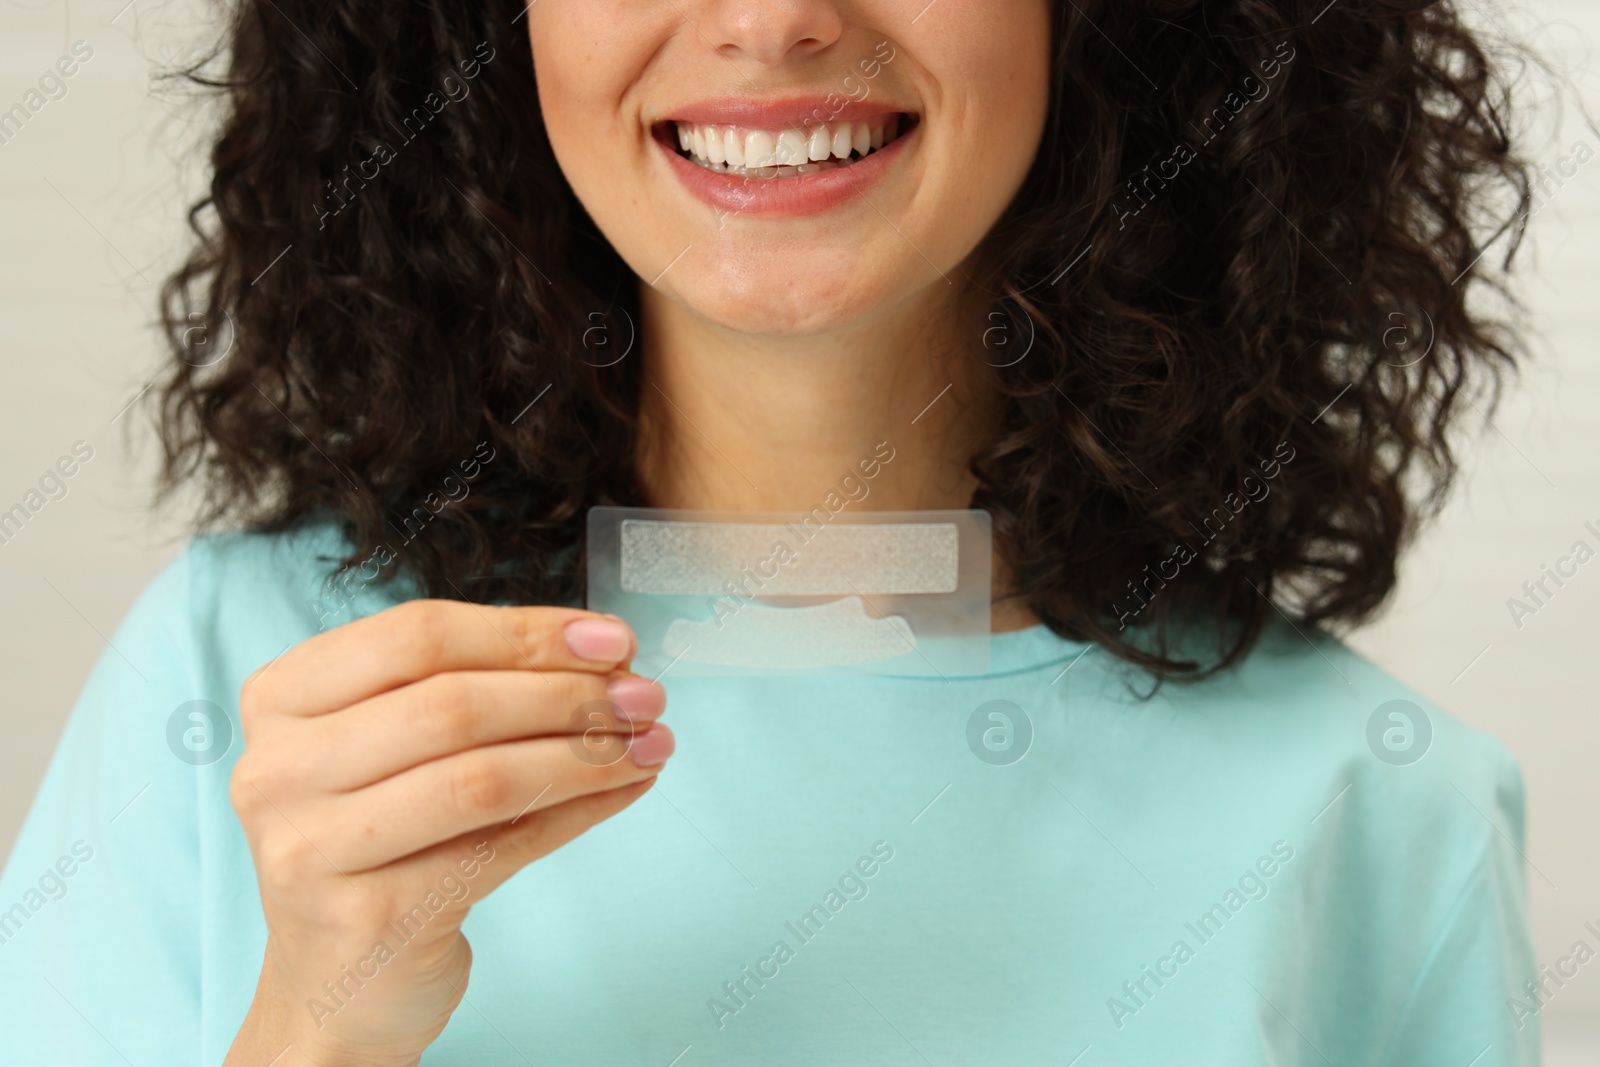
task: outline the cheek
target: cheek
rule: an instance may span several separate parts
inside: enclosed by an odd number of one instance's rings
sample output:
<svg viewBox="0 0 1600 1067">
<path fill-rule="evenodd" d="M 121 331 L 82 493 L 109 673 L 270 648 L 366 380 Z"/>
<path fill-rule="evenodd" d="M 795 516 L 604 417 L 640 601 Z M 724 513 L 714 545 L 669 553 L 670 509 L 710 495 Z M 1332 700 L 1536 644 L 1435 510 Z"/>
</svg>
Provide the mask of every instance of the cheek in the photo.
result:
<svg viewBox="0 0 1600 1067">
<path fill-rule="evenodd" d="M 643 101 L 648 98 L 654 70 L 679 27 L 673 5 L 624 0 L 549 0 L 531 5 L 529 31 L 543 123 L 559 168 L 590 217 L 634 272 L 649 279 L 714 219 L 709 208 L 691 221 L 676 217 L 659 202 L 661 193 L 649 180 L 658 149 L 643 127 Z M 686 220 L 698 224 L 696 233 L 684 234 Z"/>
<path fill-rule="evenodd" d="M 912 251 L 904 270 L 915 275 L 924 254 L 947 275 L 958 273 L 960 263 L 978 247 L 1019 190 L 1037 153 L 1049 104 L 1051 16 L 1048 0 L 1017 0 L 1006 18 L 998 18 L 984 5 L 936 6 L 918 27 L 935 22 L 933 15 L 943 11 L 944 19 L 903 41 L 898 61 L 914 71 L 927 99 L 928 116 L 916 183 L 902 203 L 897 223 Z"/>
<path fill-rule="evenodd" d="M 627 155 L 638 153 L 639 139 L 633 126 L 623 127 L 630 115 L 622 103 L 637 78 L 641 52 L 648 52 L 635 22 L 622 11 L 623 5 L 607 0 L 585 0 L 581 3 L 534 4 L 528 24 L 543 123 L 560 167 L 582 201 L 605 195 L 622 167 L 634 165 Z"/>
<path fill-rule="evenodd" d="M 941 134 L 950 139 L 936 162 L 957 162 L 956 182 L 966 185 L 975 207 L 992 208 L 995 201 L 1009 202 L 1036 154 L 1048 108 L 1050 63 L 1050 19 L 1047 5 L 1031 1 L 1017 4 L 1012 17 L 1005 19 L 981 18 L 979 11 L 956 7 L 960 22 L 941 35 L 927 58 L 931 76 L 942 88 L 948 110 Z M 965 166 L 961 160 L 984 159 L 983 167 Z"/>
</svg>

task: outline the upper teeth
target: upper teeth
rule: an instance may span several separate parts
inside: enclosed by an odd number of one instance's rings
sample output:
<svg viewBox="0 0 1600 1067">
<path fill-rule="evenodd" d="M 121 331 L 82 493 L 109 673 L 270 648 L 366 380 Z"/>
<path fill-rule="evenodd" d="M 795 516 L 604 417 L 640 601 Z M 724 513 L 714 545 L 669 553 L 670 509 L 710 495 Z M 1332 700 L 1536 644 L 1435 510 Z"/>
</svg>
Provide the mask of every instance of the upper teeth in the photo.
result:
<svg viewBox="0 0 1600 1067">
<path fill-rule="evenodd" d="M 763 130 L 736 126 L 676 123 L 680 148 L 696 157 L 697 162 L 748 168 L 799 166 L 836 159 L 848 160 L 852 153 L 865 156 L 897 138 L 900 131 L 900 118 L 896 115 L 865 120 L 836 122 L 816 126 L 809 129 Z"/>
</svg>

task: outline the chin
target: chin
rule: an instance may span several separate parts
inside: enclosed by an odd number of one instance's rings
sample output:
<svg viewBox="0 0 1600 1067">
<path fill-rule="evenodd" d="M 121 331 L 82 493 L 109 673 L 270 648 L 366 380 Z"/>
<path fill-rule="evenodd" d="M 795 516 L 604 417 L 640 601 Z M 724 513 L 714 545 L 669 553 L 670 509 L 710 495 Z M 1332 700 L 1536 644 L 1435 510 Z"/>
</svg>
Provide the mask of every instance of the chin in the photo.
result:
<svg viewBox="0 0 1600 1067">
<path fill-rule="evenodd" d="M 831 333 L 858 323 L 898 301 L 921 282 L 907 279 L 896 285 L 896 279 L 870 267 L 858 251 L 808 249 L 801 255 L 754 255 L 731 248 L 718 251 L 709 251 L 670 285 L 670 276 L 660 286 L 669 296 L 698 316 L 723 329 L 744 334 L 775 336 L 811 336 Z"/>
</svg>

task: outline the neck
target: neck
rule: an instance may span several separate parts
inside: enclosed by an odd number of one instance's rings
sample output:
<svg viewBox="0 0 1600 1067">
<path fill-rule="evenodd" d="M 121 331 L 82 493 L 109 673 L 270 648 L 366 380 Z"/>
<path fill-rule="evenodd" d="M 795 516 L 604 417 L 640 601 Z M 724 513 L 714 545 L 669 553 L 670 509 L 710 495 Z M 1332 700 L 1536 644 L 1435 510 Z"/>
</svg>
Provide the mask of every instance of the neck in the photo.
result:
<svg viewBox="0 0 1600 1067">
<path fill-rule="evenodd" d="M 732 333 L 698 316 L 645 285 L 642 290 L 644 381 L 641 399 L 638 465 L 652 507 L 802 513 L 818 506 L 832 492 L 848 498 L 850 511 L 962 509 L 968 507 L 977 484 L 967 462 L 992 434 L 997 402 L 967 339 L 980 335 L 982 315 L 940 285 L 869 320 L 827 333 L 802 337 Z M 995 630 L 1015 629 L 1035 621 L 1016 601 L 1006 601 L 994 614 Z M 1002 566 L 994 570 L 996 594 L 1009 587 Z"/>
</svg>

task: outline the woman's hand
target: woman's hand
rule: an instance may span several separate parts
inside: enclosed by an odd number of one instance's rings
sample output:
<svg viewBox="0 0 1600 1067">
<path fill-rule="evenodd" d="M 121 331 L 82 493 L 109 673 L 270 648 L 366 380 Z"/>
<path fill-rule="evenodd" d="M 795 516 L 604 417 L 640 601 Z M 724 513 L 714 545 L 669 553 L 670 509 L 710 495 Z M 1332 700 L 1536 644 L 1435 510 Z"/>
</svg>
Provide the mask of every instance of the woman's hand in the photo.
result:
<svg viewBox="0 0 1600 1067">
<path fill-rule="evenodd" d="M 251 676 L 241 690 L 240 717 L 247 746 L 233 772 L 230 795 L 253 854 L 269 937 L 255 998 L 225 1063 L 232 1065 L 414 1064 L 445 1026 L 467 986 L 472 954 L 459 928 L 471 905 L 520 870 L 630 804 L 647 790 L 674 745 L 670 730 L 653 723 L 665 707 L 660 685 L 627 672 L 636 640 L 622 621 L 572 609 L 494 607 L 419 599 L 310 638 Z"/>
</svg>

